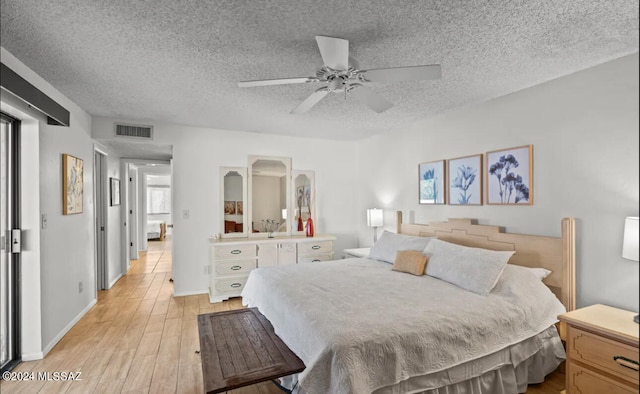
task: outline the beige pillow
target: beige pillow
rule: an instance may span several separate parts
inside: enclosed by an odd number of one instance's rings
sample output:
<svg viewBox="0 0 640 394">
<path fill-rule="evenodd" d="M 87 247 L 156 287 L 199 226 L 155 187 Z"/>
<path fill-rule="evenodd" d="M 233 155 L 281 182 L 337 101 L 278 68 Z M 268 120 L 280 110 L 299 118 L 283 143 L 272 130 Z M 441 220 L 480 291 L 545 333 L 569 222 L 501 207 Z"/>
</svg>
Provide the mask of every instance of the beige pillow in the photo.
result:
<svg viewBox="0 0 640 394">
<path fill-rule="evenodd" d="M 402 251 L 398 251 L 393 265 L 392 270 L 403 272 L 406 272 L 411 274 L 420 276 L 424 275 L 427 262 L 427 257 L 421 251 L 411 250 L 404 250 Z"/>
</svg>

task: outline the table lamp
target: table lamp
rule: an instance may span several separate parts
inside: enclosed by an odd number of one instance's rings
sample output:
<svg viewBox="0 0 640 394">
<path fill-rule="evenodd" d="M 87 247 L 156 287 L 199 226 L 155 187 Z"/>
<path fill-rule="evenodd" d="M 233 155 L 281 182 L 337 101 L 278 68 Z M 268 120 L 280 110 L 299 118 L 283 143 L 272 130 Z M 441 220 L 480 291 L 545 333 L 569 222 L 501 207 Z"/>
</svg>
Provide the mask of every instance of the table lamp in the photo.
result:
<svg viewBox="0 0 640 394">
<path fill-rule="evenodd" d="M 639 217 L 627 217 L 625 221 L 622 256 L 623 258 L 635 261 L 639 261 Z M 639 321 L 639 315 L 634 316 L 634 320 L 637 324 Z"/>
<path fill-rule="evenodd" d="M 381 227 L 383 224 L 383 210 L 375 208 L 373 209 L 367 209 L 367 227 L 374 227 L 374 243 L 377 242 L 377 227 Z"/>
</svg>

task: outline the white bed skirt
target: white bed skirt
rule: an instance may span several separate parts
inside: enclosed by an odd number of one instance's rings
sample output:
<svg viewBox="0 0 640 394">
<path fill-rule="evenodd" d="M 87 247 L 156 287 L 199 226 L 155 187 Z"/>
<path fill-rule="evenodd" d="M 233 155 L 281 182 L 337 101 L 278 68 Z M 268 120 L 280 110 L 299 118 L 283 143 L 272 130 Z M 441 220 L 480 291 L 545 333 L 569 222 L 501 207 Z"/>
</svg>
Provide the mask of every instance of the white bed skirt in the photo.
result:
<svg viewBox="0 0 640 394">
<path fill-rule="evenodd" d="M 413 377 L 392 386 L 383 387 L 376 390 L 371 394 L 406 394 L 413 393 L 436 394 L 509 394 L 526 393 L 528 384 L 542 383 L 546 375 L 556 370 L 566 356 L 564 349 L 555 327 L 550 328 L 535 336 L 503 350 L 476 360 L 462 364 L 446 370 L 422 376 Z M 297 375 L 291 375 L 282 379 L 282 385 L 297 394 L 305 394 L 304 390 L 297 386 Z M 462 381 L 463 377 L 474 373 L 469 370 L 477 370 L 475 377 Z"/>
</svg>

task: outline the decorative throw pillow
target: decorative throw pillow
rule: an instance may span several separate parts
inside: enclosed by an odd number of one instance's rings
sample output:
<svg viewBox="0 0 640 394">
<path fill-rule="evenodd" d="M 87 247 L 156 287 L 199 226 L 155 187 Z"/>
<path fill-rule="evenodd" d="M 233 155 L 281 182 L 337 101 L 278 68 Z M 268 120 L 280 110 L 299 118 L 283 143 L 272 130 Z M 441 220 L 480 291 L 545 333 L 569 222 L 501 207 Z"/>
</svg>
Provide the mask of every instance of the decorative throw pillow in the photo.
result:
<svg viewBox="0 0 640 394">
<path fill-rule="evenodd" d="M 396 258 L 392 267 L 392 270 L 409 273 L 415 275 L 420 276 L 424 275 L 425 270 L 427 262 L 427 258 L 421 251 L 409 250 L 397 251 Z"/>
<path fill-rule="evenodd" d="M 423 237 L 400 234 L 393 233 L 385 230 L 370 250 L 369 258 L 382 261 L 393 264 L 396 258 L 396 252 L 403 250 L 413 250 L 422 251 L 427 245 L 432 238 L 433 237 Z"/>
<path fill-rule="evenodd" d="M 515 252 L 511 251 L 494 251 L 485 249 L 462 246 L 437 239 L 432 239 L 425 249 L 424 254 L 430 259 L 426 270 L 426 274 L 453 284 L 464 289 L 483 295 L 488 295 L 495 285 L 508 261 Z"/>
</svg>

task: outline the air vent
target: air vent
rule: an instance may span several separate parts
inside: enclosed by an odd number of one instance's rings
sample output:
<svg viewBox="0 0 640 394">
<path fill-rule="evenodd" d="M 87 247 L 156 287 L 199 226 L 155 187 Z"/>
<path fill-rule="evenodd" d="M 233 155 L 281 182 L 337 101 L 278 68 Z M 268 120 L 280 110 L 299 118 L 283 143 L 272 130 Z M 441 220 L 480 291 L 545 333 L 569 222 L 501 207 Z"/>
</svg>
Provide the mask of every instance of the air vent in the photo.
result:
<svg viewBox="0 0 640 394">
<path fill-rule="evenodd" d="M 144 139 L 153 139 L 153 127 L 151 126 L 132 125 L 120 124 L 115 124 L 115 132 L 116 136 L 125 137 L 137 138 Z"/>
</svg>

